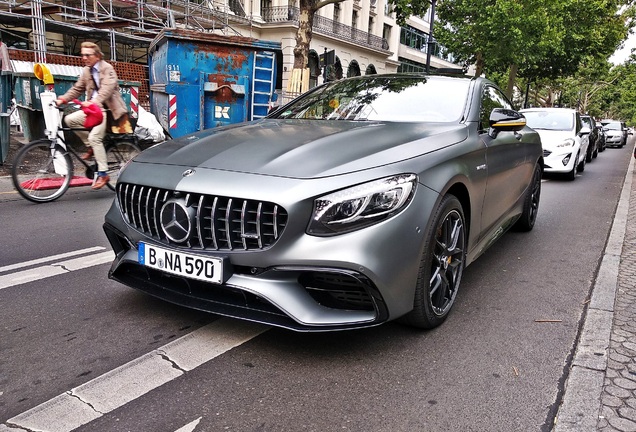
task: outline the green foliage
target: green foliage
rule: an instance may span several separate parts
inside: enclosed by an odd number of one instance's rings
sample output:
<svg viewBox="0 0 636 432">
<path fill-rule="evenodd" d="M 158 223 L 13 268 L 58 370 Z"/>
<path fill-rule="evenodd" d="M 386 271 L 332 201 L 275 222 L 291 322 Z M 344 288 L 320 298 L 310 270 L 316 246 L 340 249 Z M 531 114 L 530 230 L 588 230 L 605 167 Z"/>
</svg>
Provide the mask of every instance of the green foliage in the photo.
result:
<svg viewBox="0 0 636 432">
<path fill-rule="evenodd" d="M 517 91 L 512 93 L 518 106 L 528 97 L 529 104 L 572 106 L 597 117 L 615 117 L 636 124 L 636 55 L 623 65 L 612 68 L 607 60 L 626 39 L 636 22 L 633 1 L 626 0 L 436 0 L 435 39 L 454 55 L 457 63 L 464 67 L 475 66 L 477 74 L 485 74 L 496 81 L 502 88 L 512 90 L 511 84 L 515 84 Z M 430 0 L 388 0 L 393 6 L 398 22 L 403 24 L 410 15 L 423 16 L 430 6 Z M 527 84 L 531 90 L 526 97 Z"/>
</svg>

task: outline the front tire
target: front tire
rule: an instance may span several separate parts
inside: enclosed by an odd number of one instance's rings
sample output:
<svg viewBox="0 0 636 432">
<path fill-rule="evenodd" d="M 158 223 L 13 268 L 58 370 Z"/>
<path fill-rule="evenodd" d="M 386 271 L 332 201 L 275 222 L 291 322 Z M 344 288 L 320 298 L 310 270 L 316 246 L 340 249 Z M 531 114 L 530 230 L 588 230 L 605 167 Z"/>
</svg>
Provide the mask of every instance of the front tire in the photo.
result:
<svg viewBox="0 0 636 432">
<path fill-rule="evenodd" d="M 578 162 L 577 164 L 578 156 L 577 154 L 577 158 L 574 163 L 572 169 L 567 175 L 568 180 L 573 181 L 575 180 L 578 172 L 578 164 L 579 166 Z"/>
<path fill-rule="evenodd" d="M 15 157 L 12 169 L 12 179 L 14 186 L 21 196 L 30 201 L 40 203 L 53 201 L 63 195 L 69 187 L 73 174 L 73 166 L 71 158 L 64 148 L 58 145 L 51 146 L 51 141 L 47 139 L 41 139 L 29 143 L 22 147 Z"/>
<path fill-rule="evenodd" d="M 460 202 L 454 195 L 446 195 L 433 214 L 423 251 L 415 293 L 413 310 L 402 318 L 403 323 L 416 327 L 426 329 L 432 329 L 442 324 L 446 319 L 454 303 L 460 284 L 466 258 L 466 233 L 464 213 Z"/>
<path fill-rule="evenodd" d="M 515 224 L 513 228 L 518 231 L 522 231 L 527 232 L 532 230 L 537 218 L 541 192 L 541 188 L 542 168 L 538 163 L 535 167 L 532 181 L 528 188 L 524 202 L 522 214 L 518 221 Z"/>
</svg>

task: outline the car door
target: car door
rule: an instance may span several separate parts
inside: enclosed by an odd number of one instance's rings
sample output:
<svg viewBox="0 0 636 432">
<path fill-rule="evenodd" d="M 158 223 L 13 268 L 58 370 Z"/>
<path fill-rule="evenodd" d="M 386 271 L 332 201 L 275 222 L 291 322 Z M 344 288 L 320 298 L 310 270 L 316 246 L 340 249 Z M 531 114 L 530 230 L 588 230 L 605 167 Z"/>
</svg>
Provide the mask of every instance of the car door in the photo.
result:
<svg viewBox="0 0 636 432">
<path fill-rule="evenodd" d="M 531 156 L 530 147 L 526 144 L 536 137 L 530 128 L 525 128 L 519 132 L 500 132 L 495 134 L 490 131 L 488 121 L 493 108 L 500 108 L 513 109 L 512 105 L 499 89 L 491 85 L 487 85 L 483 88 L 480 115 L 480 137 L 486 147 L 486 157 L 488 177 L 482 211 L 482 233 L 488 233 L 500 227 L 505 218 L 510 215 L 510 211 L 522 197 L 533 174 L 534 162 Z"/>
</svg>

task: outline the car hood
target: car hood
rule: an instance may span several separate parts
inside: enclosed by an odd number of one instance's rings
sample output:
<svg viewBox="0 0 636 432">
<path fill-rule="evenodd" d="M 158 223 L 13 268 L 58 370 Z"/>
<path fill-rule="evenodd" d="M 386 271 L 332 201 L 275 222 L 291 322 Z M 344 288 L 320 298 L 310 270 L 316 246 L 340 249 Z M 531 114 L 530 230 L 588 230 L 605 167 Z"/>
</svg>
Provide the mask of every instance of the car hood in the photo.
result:
<svg viewBox="0 0 636 432">
<path fill-rule="evenodd" d="M 466 124 L 438 124 L 332 121 L 288 120 L 265 119 L 260 121 L 206 130 L 157 145 L 146 150 L 135 159 L 135 163 L 162 164 L 195 168 L 202 168 L 295 178 L 313 178 L 342 174 L 394 163 L 434 151 L 465 140 L 468 134 Z"/>
<path fill-rule="evenodd" d="M 544 149 L 553 149 L 564 141 L 569 138 L 573 139 L 575 134 L 571 131 L 559 131 L 549 130 L 535 129 L 539 134 Z"/>
</svg>

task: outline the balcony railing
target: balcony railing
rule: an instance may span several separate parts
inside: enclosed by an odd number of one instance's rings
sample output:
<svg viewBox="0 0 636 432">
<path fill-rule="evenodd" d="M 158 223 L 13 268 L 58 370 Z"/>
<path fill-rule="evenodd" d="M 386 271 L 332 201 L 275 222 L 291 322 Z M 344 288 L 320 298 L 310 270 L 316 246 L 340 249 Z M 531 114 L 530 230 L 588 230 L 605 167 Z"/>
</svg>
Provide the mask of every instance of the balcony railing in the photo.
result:
<svg viewBox="0 0 636 432">
<path fill-rule="evenodd" d="M 389 50 L 389 45 L 386 39 L 354 28 L 337 22 L 319 15 L 314 15 L 313 32 L 321 34 L 354 41 L 360 44 L 387 51 Z M 300 9 L 296 7 L 281 6 L 283 7 L 277 7 L 263 8 L 261 12 L 264 21 L 270 23 L 291 23 L 297 25 L 299 24 Z"/>
</svg>

